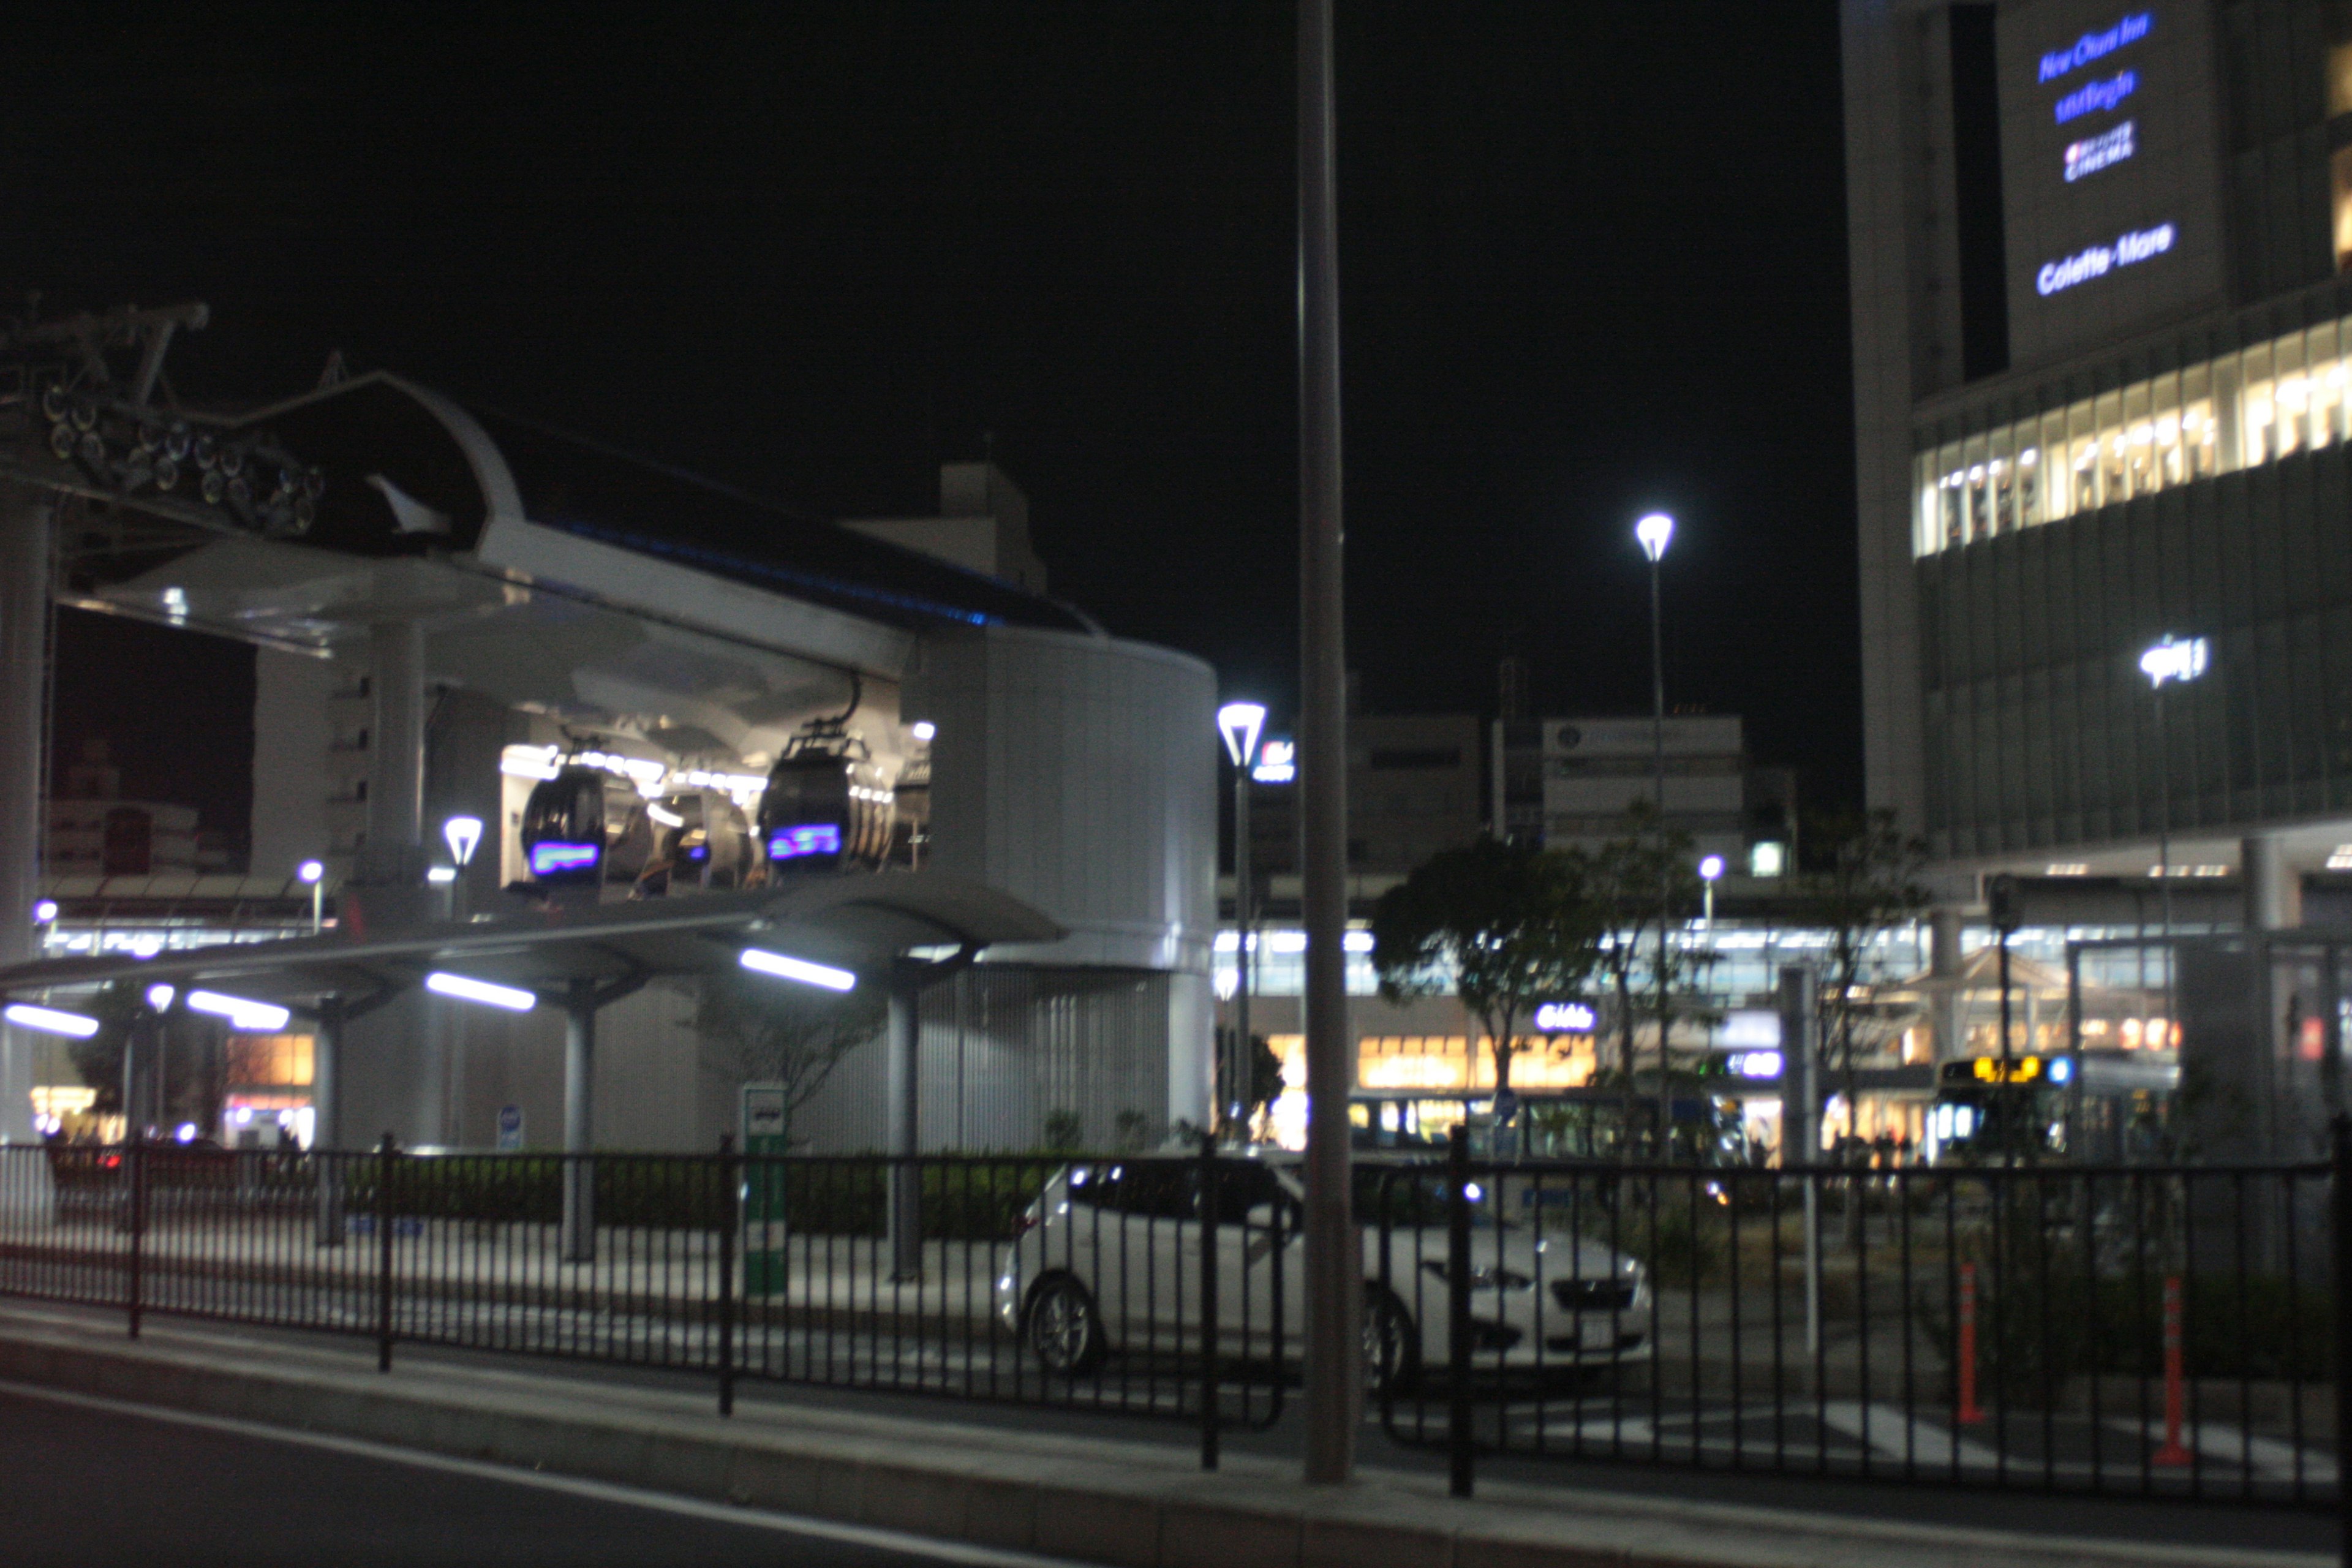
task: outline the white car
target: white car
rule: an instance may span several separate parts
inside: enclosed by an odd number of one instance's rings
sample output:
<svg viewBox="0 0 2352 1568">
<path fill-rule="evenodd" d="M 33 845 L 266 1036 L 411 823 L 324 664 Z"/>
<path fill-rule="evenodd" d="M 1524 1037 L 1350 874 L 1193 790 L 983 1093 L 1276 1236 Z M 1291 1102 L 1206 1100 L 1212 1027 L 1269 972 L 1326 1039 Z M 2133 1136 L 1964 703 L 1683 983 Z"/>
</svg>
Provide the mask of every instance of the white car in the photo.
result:
<svg viewBox="0 0 2352 1568">
<path fill-rule="evenodd" d="M 1064 1376 L 1090 1373 L 1112 1353 L 1198 1353 L 1202 1312 L 1200 1165 L 1196 1160 L 1160 1157 L 1075 1163 L 1055 1173 L 1003 1254 L 995 1287 L 997 1313 L 1048 1371 Z M 1472 1183 L 1471 1328 L 1474 1365 L 1483 1374 L 1603 1364 L 1639 1354 L 1646 1342 L 1652 1304 L 1640 1264 L 1600 1241 L 1567 1233 L 1545 1235 L 1510 1212 L 1516 1184 L 1505 1176 L 1498 1194 Z M 1375 1394 L 1409 1388 L 1426 1363 L 1444 1363 L 1449 1347 L 1448 1237 L 1444 1171 L 1359 1156 L 1355 1164 L 1355 1211 L 1361 1226 L 1366 1297 L 1364 1333 L 1367 1384 Z M 1295 1360 L 1303 1330 L 1303 1175 L 1297 1155 L 1272 1153 L 1220 1162 L 1216 1316 L 1221 1353 L 1241 1359 Z"/>
</svg>

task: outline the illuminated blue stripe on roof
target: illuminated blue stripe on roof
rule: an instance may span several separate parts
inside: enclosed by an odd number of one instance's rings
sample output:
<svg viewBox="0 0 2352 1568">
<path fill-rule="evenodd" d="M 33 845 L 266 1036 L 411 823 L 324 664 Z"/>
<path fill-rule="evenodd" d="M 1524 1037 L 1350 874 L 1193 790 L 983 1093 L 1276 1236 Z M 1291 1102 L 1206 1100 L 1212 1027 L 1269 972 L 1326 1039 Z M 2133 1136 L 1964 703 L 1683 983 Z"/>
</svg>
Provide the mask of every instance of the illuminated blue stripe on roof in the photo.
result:
<svg viewBox="0 0 2352 1568">
<path fill-rule="evenodd" d="M 590 523 L 551 520 L 542 520 L 563 531 L 732 574 L 745 574 L 796 587 L 839 595 L 910 612 L 980 626 L 997 624 L 1001 617 L 923 598 L 816 574 L 713 549 Z"/>
</svg>

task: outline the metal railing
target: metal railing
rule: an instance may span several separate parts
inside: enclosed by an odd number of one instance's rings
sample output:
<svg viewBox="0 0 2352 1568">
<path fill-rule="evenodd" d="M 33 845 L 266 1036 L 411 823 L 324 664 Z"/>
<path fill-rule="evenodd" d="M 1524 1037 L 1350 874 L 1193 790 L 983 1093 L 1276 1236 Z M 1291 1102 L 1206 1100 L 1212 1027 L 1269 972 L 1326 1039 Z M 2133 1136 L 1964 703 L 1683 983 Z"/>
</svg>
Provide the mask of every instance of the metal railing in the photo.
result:
<svg viewBox="0 0 2352 1568">
<path fill-rule="evenodd" d="M 1467 1491 L 1475 1455 L 1541 1456 L 2017 1489 L 2336 1507 L 2339 1384 L 2348 1324 L 2336 1284 L 2347 1161 L 2290 1167 L 1676 1168 L 1474 1163 L 1458 1139 L 1449 1163 L 1378 1169 L 1360 1181 L 1359 1205 L 1370 1204 L 1371 1306 L 1417 1326 L 1444 1361 L 1374 1382 L 1384 1426 L 1400 1440 L 1449 1446 L 1457 1490 Z M 1446 1230 L 1411 1222 L 1436 1206 L 1447 1211 Z"/>
<path fill-rule="evenodd" d="M 0 1149 L 0 1293 L 123 1310 L 132 1336 L 150 1313 L 372 1336 L 386 1369 L 399 1342 L 679 1370 L 715 1377 L 723 1410 L 744 1378 L 1072 1407 L 1198 1421 L 1205 1461 L 1213 1464 L 1221 1426 L 1267 1426 L 1280 1414 L 1286 1382 L 1284 1264 L 1297 1250 L 1276 1212 L 1249 1213 L 1224 1191 L 1255 1163 L 1211 1156 L 834 1158 L 738 1154 L 408 1154 L 387 1143 L 373 1152 L 195 1151 L 168 1144 Z"/>
<path fill-rule="evenodd" d="M 1366 1157 L 1357 1166 L 1370 1405 L 1393 1437 L 1448 1448 L 1457 1488 L 1468 1490 L 1481 1454 L 2309 1507 L 2336 1506 L 2348 1321 L 2336 1272 L 2351 1255 L 2352 1142 L 2340 1137 L 2334 1163 L 2272 1167 L 1735 1168 L 1473 1161 L 1464 1141 L 1444 1160 Z M 881 1158 L 745 1155 L 273 1153 L 148 1146 L 0 1149 L 0 1293 L 121 1310 L 133 1335 L 150 1313 L 371 1338 L 384 1367 L 401 1342 L 669 1369 L 715 1379 L 722 1410 L 746 1379 L 1075 1408 L 1195 1422 L 1210 1465 L 1224 1426 L 1272 1425 L 1297 1377 L 1303 1264 L 1296 1170 L 1278 1160 L 1213 1155 Z"/>
</svg>

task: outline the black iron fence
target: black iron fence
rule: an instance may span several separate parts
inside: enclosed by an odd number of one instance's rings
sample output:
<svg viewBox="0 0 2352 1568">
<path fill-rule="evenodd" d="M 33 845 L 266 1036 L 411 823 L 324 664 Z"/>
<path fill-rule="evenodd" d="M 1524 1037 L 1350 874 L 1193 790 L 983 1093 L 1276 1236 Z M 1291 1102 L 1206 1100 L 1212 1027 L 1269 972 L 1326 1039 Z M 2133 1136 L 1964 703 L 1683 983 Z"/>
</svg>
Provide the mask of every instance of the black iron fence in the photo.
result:
<svg viewBox="0 0 2352 1568">
<path fill-rule="evenodd" d="M 1777 1170 L 1474 1162 L 1459 1142 L 1448 1160 L 1360 1158 L 1354 1195 L 1364 1251 L 1366 1373 L 1378 1418 L 1401 1441 L 1445 1446 L 1465 1489 L 1478 1456 L 1549 1457 L 2317 1507 L 2336 1504 L 2347 1321 L 2336 1284 L 2352 1152 L 2312 1166 Z M 827 1157 L 228 1152 L 147 1146 L 0 1150 L 0 1293 L 121 1309 L 134 1335 L 151 1312 L 368 1336 L 386 1367 L 400 1342 L 667 1368 L 715 1378 L 724 1409 L 743 1378 L 1093 1409 L 1196 1422 L 1210 1463 L 1223 1426 L 1273 1424 L 1297 1379 L 1303 1261 L 1297 1169 L 1278 1156 Z"/>
</svg>

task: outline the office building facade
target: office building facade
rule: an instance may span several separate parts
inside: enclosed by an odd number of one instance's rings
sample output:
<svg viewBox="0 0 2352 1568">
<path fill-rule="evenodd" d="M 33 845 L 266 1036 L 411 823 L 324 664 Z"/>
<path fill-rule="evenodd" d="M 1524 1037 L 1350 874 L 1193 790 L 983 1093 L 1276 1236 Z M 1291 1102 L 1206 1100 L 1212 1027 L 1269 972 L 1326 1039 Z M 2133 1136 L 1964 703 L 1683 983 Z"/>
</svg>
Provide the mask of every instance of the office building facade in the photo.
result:
<svg viewBox="0 0 2352 1568">
<path fill-rule="evenodd" d="M 2252 897 L 2287 920 L 2302 873 L 2321 871 L 2352 831 L 2352 9 L 2320 0 L 2037 0 L 2000 5 L 1920 0 L 1844 0 L 1843 25 L 1866 744 L 1870 798 L 1923 834 L 1958 888 L 1982 872 L 2146 876 L 2169 827 L 2172 866 L 2245 866 Z M 2203 640 L 2200 679 L 2153 689 L 2141 657 L 2163 637 Z"/>
</svg>

